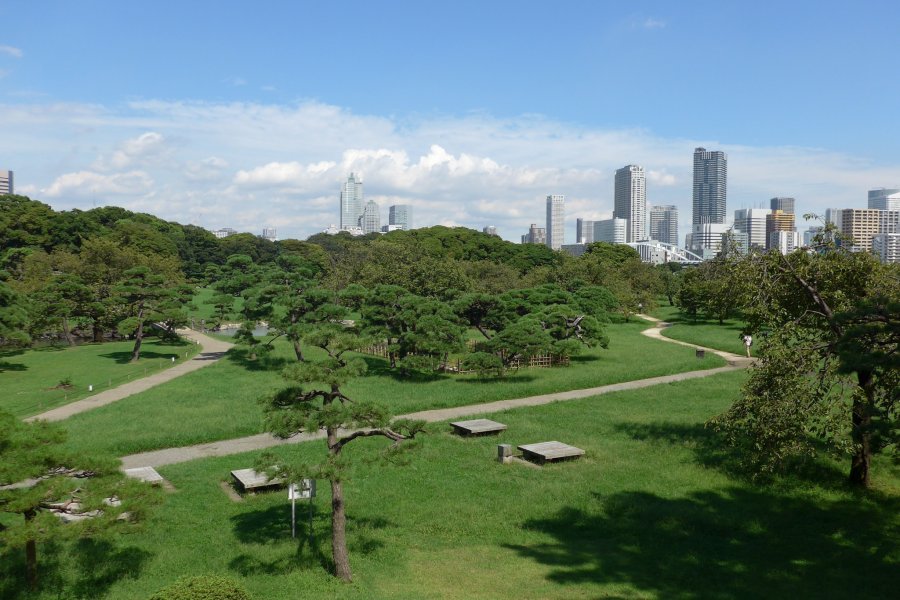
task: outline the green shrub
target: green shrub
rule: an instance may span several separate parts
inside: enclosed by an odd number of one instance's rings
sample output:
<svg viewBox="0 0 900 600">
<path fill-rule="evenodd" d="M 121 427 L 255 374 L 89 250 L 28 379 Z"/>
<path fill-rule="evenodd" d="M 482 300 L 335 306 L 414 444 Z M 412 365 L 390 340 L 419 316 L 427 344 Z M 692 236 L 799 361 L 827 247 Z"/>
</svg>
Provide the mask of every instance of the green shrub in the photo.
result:
<svg viewBox="0 0 900 600">
<path fill-rule="evenodd" d="M 236 580 L 228 577 L 216 575 L 200 575 L 202 576 L 183 577 L 152 596 L 149 600 L 251 600 L 251 596 L 246 591 Z"/>
</svg>

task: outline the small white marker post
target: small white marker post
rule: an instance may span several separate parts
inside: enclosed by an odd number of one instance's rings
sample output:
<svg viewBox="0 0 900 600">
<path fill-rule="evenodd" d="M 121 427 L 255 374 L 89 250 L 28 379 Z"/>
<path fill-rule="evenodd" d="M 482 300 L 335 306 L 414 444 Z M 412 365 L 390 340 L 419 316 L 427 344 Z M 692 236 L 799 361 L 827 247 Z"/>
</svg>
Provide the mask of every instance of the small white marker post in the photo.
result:
<svg viewBox="0 0 900 600">
<path fill-rule="evenodd" d="M 312 544 L 313 536 L 312 524 L 313 516 L 313 511 L 312 500 L 316 494 L 316 487 L 314 479 L 302 479 L 300 484 L 290 484 L 288 488 L 288 497 L 291 501 L 292 525 L 292 538 L 296 538 L 296 507 L 295 505 L 296 499 L 309 499 L 309 543 Z"/>
</svg>

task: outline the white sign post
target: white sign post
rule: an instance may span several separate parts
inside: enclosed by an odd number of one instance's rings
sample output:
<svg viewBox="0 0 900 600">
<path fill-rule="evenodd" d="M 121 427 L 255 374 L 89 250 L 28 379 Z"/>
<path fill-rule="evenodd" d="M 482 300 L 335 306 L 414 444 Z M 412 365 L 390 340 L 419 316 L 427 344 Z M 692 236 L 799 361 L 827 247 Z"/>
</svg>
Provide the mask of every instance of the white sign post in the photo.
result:
<svg viewBox="0 0 900 600">
<path fill-rule="evenodd" d="M 296 499 L 309 499 L 309 534 L 310 546 L 312 543 L 312 529 L 313 511 L 312 500 L 316 494 L 316 484 L 314 479 L 302 479 L 299 484 L 294 483 L 288 486 L 288 497 L 291 501 L 292 523 L 292 538 L 296 538 Z"/>
</svg>

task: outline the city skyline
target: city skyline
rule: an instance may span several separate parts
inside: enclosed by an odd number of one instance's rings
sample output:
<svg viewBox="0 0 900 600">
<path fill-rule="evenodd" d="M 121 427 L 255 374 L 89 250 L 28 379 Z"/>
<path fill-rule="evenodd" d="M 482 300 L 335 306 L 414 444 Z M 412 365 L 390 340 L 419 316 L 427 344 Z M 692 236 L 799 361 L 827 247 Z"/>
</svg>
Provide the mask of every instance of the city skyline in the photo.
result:
<svg viewBox="0 0 900 600">
<path fill-rule="evenodd" d="M 612 218 L 614 171 L 629 162 L 645 167 L 647 202 L 678 207 L 680 232 L 691 222 L 691 148 L 714 148 L 729 154 L 728 208 L 753 207 L 779 196 L 796 198 L 799 215 L 838 206 L 865 206 L 867 190 L 900 187 L 900 125 L 890 117 L 893 81 L 879 76 L 891 68 L 890 21 L 900 8 L 879 2 L 876 10 L 762 3 L 750 9 L 720 5 L 699 7 L 650 2 L 635 7 L 579 2 L 568 11 L 530 2 L 409 9 L 412 5 L 379 6 L 345 2 L 313 7 L 276 3 L 277 21 L 268 12 L 218 16 L 212 29 L 205 4 L 177 5 L 162 0 L 157 9 L 178 8 L 180 18 L 168 25 L 174 45 L 133 25 L 145 19 L 147 7 L 98 2 L 84 7 L 58 2 L 43 7 L 19 0 L 0 5 L 0 19 L 17 25 L 0 33 L 0 168 L 16 171 L 16 191 L 62 210 L 114 205 L 212 229 L 225 225 L 252 232 L 274 225 L 282 238 L 305 238 L 334 222 L 334 191 L 351 171 L 362 175 L 370 198 L 385 206 L 408 205 L 415 211 L 417 225 L 459 225 L 478 229 L 490 222 L 511 241 L 540 216 L 547 193 L 565 194 L 567 213 L 596 221 Z M 683 60 L 701 36 L 709 45 L 726 44 L 733 50 L 711 58 L 717 78 Z M 637 70 L 648 74 L 647 84 L 609 94 L 610 85 Z M 539 51 L 524 40 L 555 32 L 561 42 Z M 328 44 L 329 22 L 351 28 L 341 45 Z M 348 12 L 379 23 L 377 40 L 369 39 L 365 19 L 344 19 Z M 772 25 L 793 20 L 804 24 L 781 37 Z M 567 94 L 530 94 L 536 83 Z M 860 94 L 874 78 L 881 81 L 878 94 Z M 845 61 L 857 66 L 840 74 L 830 66 Z M 565 226 L 565 239 L 575 239 L 573 218 Z M 516 28 L 504 27 L 514 7 Z M 665 103 L 646 89 L 665 90 Z M 347 74 L 354 76 L 353 93 L 348 93 Z M 422 46 L 412 57 L 404 48 Z"/>
</svg>

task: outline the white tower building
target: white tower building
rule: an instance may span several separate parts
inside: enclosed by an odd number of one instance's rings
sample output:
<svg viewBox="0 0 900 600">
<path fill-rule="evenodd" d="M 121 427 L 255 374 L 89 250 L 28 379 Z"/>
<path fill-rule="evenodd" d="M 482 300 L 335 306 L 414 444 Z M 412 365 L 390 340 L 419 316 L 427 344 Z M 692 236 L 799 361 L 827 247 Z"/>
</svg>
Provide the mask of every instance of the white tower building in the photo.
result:
<svg viewBox="0 0 900 600">
<path fill-rule="evenodd" d="M 341 207 L 340 220 L 340 229 L 347 230 L 359 226 L 359 220 L 363 213 L 363 182 L 352 173 L 342 187 L 340 198 Z"/>
<path fill-rule="evenodd" d="M 564 195 L 548 195 L 546 201 L 546 232 L 547 238 L 546 243 L 552 250 L 560 250 L 564 243 Z"/>
<path fill-rule="evenodd" d="M 640 166 L 634 165 L 628 165 L 616 171 L 615 177 L 613 218 L 619 218 L 627 220 L 626 233 L 626 242 L 636 242 L 648 239 L 648 227 L 644 169 Z"/>
</svg>

